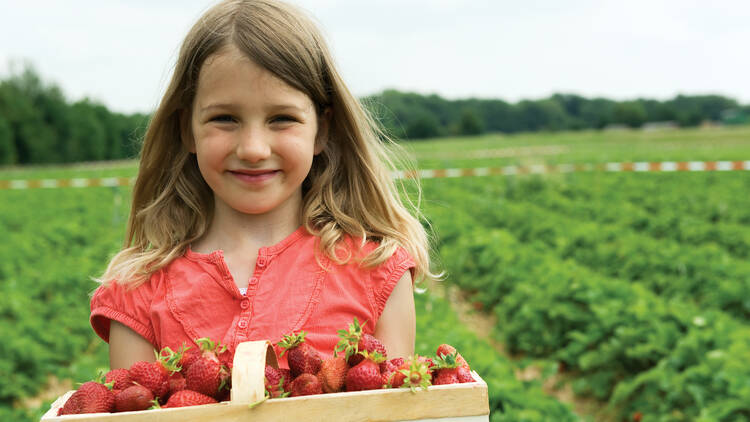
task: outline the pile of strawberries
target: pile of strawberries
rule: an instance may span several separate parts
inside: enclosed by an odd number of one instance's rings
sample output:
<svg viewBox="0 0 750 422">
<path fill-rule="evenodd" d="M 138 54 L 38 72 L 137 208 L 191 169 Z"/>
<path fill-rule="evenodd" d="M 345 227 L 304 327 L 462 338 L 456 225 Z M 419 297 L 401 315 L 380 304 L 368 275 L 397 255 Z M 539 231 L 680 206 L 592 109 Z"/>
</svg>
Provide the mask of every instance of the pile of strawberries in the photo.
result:
<svg viewBox="0 0 750 422">
<path fill-rule="evenodd" d="M 271 398 L 308 395 L 346 391 L 356 391 L 386 388 L 424 388 L 433 385 L 474 382 L 469 365 L 453 346 L 441 344 L 437 349 L 435 358 L 415 355 L 406 359 L 402 358 L 387 359 L 387 352 L 383 344 L 373 336 L 362 332 L 362 328 L 355 317 L 348 330 L 338 330 L 340 339 L 331 358 L 325 360 L 311 347 L 304 342 L 305 332 L 285 336 L 279 344 L 284 350 L 280 354 L 287 353 L 288 369 L 277 369 L 266 365 L 265 374 L 266 395 Z"/>
<path fill-rule="evenodd" d="M 155 408 L 169 408 L 214 403 L 229 399 L 231 369 L 233 356 L 222 346 L 206 338 L 196 339 L 199 349 L 184 347 L 176 352 L 167 347 L 157 354 L 155 362 L 136 361 L 129 369 L 114 369 L 105 374 L 104 380 L 86 382 L 70 397 L 59 411 L 58 415 L 89 413 L 134 411 Z"/>
<path fill-rule="evenodd" d="M 363 331 L 356 317 L 346 330 L 338 330 L 340 339 L 330 359 L 323 359 L 315 349 L 305 342 L 305 332 L 287 334 L 277 345 L 287 357 L 289 369 L 277 369 L 267 364 L 265 371 L 266 398 L 292 397 L 346 391 L 356 391 L 386 388 L 425 388 L 431 385 L 474 382 L 468 363 L 452 346 L 445 344 L 439 346 L 434 357 L 415 356 L 387 360 L 387 353 L 383 343 Z M 156 362 L 136 362 L 128 369 L 114 369 L 104 375 L 104 380 L 86 382 L 70 397 L 59 411 L 58 415 L 89 413 L 134 411 L 158 408 L 170 408 L 214 403 L 229 400 L 233 355 L 223 346 L 207 338 L 196 339 L 197 349 L 184 346 L 176 352 L 167 347 L 157 354 Z"/>
</svg>

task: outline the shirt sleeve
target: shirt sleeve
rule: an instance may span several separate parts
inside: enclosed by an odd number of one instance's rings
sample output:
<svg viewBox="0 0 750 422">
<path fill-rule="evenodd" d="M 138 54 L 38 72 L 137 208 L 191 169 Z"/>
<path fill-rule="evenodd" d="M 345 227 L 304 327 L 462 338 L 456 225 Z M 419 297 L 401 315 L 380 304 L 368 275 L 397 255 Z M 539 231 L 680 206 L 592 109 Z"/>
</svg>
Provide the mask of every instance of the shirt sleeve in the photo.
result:
<svg viewBox="0 0 750 422">
<path fill-rule="evenodd" d="M 373 270 L 372 279 L 373 295 L 375 299 L 375 305 L 376 317 L 379 318 L 383 311 L 387 301 L 396 285 L 407 270 L 412 271 L 412 280 L 414 277 L 414 271 L 416 264 L 410 254 L 403 247 L 398 247 L 392 256 L 387 261 Z"/>
<path fill-rule="evenodd" d="M 109 342 L 110 324 L 112 320 L 119 322 L 133 330 L 153 345 L 156 345 L 154 330 L 149 318 L 152 294 L 152 286 L 149 280 L 134 289 L 129 289 L 115 282 L 98 287 L 91 300 L 91 309 L 90 322 L 94 330 L 105 342 Z"/>
</svg>

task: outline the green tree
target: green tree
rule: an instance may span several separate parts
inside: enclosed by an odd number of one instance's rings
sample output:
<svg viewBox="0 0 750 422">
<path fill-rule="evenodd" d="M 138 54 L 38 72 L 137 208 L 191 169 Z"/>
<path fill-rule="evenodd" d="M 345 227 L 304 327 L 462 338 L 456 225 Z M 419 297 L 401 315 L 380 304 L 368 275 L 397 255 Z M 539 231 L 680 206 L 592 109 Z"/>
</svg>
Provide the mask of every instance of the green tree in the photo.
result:
<svg viewBox="0 0 750 422">
<path fill-rule="evenodd" d="M 0 115 L 0 165 L 6 165 L 15 164 L 17 161 L 17 156 L 13 139 L 13 134 L 10 125 L 7 120 Z"/>
<path fill-rule="evenodd" d="M 635 128 L 642 126 L 645 122 L 647 116 L 646 111 L 643 105 L 640 101 L 627 101 L 616 104 L 613 114 L 615 124 L 616 123 L 624 124 L 630 127 Z"/>
<path fill-rule="evenodd" d="M 478 116 L 472 109 L 466 109 L 462 112 L 460 121 L 459 132 L 463 135 L 477 135 L 482 133 L 484 129 L 484 124 Z"/>
<path fill-rule="evenodd" d="M 90 101 L 86 99 L 72 104 L 70 116 L 71 128 L 70 137 L 65 141 L 64 150 L 66 161 L 71 162 L 101 160 L 105 159 L 106 149 L 106 132 L 104 127 L 100 122 L 94 107 Z"/>
<path fill-rule="evenodd" d="M 406 137 L 409 139 L 421 139 L 434 137 L 438 136 L 440 132 L 439 127 L 439 123 L 433 114 L 426 112 L 421 112 L 411 120 L 406 129 Z"/>
</svg>

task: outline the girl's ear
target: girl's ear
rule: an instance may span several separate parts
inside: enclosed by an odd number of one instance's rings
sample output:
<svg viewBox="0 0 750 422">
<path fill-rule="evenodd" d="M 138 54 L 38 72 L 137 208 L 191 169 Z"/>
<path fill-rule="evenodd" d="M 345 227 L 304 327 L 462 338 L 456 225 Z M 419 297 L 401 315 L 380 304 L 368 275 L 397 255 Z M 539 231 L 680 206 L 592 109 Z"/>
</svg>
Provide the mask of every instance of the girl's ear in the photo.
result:
<svg viewBox="0 0 750 422">
<path fill-rule="evenodd" d="M 331 114 L 331 110 L 330 107 L 326 107 L 324 111 L 320 115 L 318 118 L 318 129 L 315 141 L 314 155 L 320 154 L 325 148 L 329 139 L 329 130 Z"/>
<path fill-rule="evenodd" d="M 191 118 L 189 110 L 182 109 L 180 112 L 179 120 L 180 124 L 181 138 L 182 143 L 186 150 L 192 153 L 196 153 L 195 142 L 191 128 Z"/>
</svg>

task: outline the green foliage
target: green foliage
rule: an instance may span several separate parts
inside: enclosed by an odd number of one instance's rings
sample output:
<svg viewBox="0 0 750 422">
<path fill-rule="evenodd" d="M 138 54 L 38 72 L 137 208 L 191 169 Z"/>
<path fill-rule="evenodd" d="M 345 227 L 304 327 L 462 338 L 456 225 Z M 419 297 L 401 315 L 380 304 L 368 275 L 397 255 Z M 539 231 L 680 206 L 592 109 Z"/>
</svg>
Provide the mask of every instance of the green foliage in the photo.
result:
<svg viewBox="0 0 750 422">
<path fill-rule="evenodd" d="M 133 139 L 142 136 L 146 116 L 139 114 L 129 116 L 111 112 L 101 105 L 86 99 L 69 105 L 58 86 L 45 84 L 32 67 L 28 66 L 0 81 L 0 164 L 26 164 L 57 163 L 129 158 L 136 157 L 138 148 L 133 146 Z"/>
<path fill-rule="evenodd" d="M 705 120 L 720 122 L 732 110 L 738 110 L 739 106 L 735 100 L 719 96 L 679 96 L 667 101 L 640 99 L 619 102 L 601 98 L 587 98 L 572 94 L 555 94 L 547 98 L 535 100 L 522 100 L 515 104 L 510 104 L 500 100 L 488 100 L 472 99 L 448 100 L 435 95 L 424 95 L 387 90 L 379 94 L 364 98 L 364 103 L 393 137 L 404 139 L 420 139 L 437 136 L 476 135 L 487 131 L 505 133 L 594 129 L 601 129 L 611 124 L 620 124 L 635 128 L 640 127 L 647 122 L 673 121 L 683 127 L 696 126 Z"/>
<path fill-rule="evenodd" d="M 526 421 L 530 422 L 553 421 L 574 421 L 578 420 L 569 407 L 543 393 L 538 383 L 518 381 L 514 373 L 514 364 L 506 358 L 496 352 L 486 341 L 478 339 L 469 329 L 462 324 L 446 301 L 429 293 L 417 295 L 415 299 L 417 311 L 417 332 L 416 353 L 423 355 L 435 355 L 437 346 L 443 343 L 448 343 L 456 347 L 471 366 L 488 384 L 491 421 Z"/>
<path fill-rule="evenodd" d="M 0 165 L 5 165 L 14 163 L 17 159 L 17 156 L 13 139 L 13 134 L 9 122 L 0 115 Z"/>
<path fill-rule="evenodd" d="M 451 206 L 430 205 L 426 211 L 440 236 L 440 253 L 451 281 L 468 293 L 473 301 L 496 314 L 498 325 L 495 335 L 512 352 L 561 362 L 575 378 L 574 391 L 606 401 L 624 419 L 639 411 L 645 420 L 736 420 L 750 413 L 750 368 L 745 364 L 750 356 L 750 309 L 746 299 L 750 290 L 750 269 L 745 260 L 750 242 L 750 205 L 746 196 L 735 194 L 750 185 L 750 177 L 746 173 L 677 175 L 583 174 L 544 179 L 536 177 L 447 180 L 425 184 L 425 194 Z"/>
<path fill-rule="evenodd" d="M 93 334 L 88 322 L 90 294 L 97 285 L 89 278 L 103 272 L 110 255 L 119 247 L 124 228 L 126 209 L 115 201 L 115 195 L 129 195 L 117 189 L 91 188 L 17 191 L 0 190 L 0 235 L 4 239 L 0 246 L 0 329 L 5 339 L 0 344 L 0 354 L 5 357 L 0 361 L 0 414 L 14 415 L 11 420 L 27 420 L 24 411 L 14 409 L 23 399 L 35 396 L 46 384 L 51 374 L 61 379 L 73 378 L 75 382 L 86 382 L 96 373 L 95 368 L 106 365 L 106 347 Z"/>
</svg>

